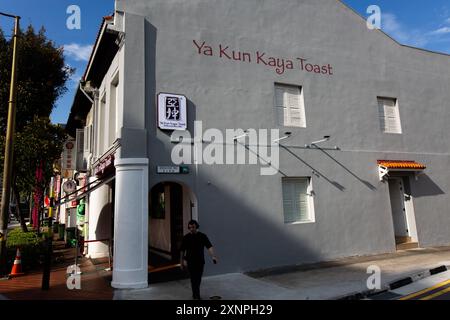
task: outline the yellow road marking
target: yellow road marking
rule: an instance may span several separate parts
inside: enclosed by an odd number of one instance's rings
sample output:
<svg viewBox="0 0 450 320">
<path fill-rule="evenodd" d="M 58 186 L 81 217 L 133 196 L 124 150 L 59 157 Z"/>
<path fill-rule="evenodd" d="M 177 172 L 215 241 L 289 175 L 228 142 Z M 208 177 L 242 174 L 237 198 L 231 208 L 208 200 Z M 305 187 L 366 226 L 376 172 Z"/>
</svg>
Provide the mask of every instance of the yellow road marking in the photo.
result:
<svg viewBox="0 0 450 320">
<path fill-rule="evenodd" d="M 437 297 L 449 292 L 450 292 L 450 288 L 447 288 L 443 290 L 435 293 L 433 294 L 420 299 L 421 300 L 430 300 Z"/>
<path fill-rule="evenodd" d="M 437 289 L 446 285 L 450 284 L 450 280 L 447 280 L 447 281 L 440 283 L 429 288 L 427 288 L 418 292 L 408 295 L 399 299 L 400 300 L 408 300 L 416 297 L 433 290 Z"/>
</svg>

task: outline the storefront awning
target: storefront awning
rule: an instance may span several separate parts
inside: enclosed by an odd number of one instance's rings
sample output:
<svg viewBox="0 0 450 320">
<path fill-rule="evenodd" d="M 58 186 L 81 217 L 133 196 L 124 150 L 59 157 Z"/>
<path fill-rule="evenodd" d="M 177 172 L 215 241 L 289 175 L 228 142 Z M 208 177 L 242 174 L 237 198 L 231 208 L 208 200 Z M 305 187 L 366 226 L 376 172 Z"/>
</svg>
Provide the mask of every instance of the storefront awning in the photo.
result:
<svg viewBox="0 0 450 320">
<path fill-rule="evenodd" d="M 415 161 L 407 160 L 378 160 L 377 163 L 378 163 L 379 175 L 381 181 L 391 172 L 398 172 L 402 171 L 411 172 L 418 172 L 423 171 L 427 167 L 423 164 L 419 163 Z"/>
</svg>

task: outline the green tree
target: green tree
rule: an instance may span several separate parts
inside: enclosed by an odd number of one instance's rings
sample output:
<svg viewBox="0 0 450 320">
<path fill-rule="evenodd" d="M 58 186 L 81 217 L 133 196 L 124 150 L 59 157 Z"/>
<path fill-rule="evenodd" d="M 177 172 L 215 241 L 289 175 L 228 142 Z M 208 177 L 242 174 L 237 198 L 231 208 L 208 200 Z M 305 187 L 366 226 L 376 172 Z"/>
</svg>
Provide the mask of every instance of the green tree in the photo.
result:
<svg viewBox="0 0 450 320">
<path fill-rule="evenodd" d="M 54 174 L 53 165 L 56 160 L 60 158 L 63 148 L 63 144 L 66 139 L 66 135 L 63 127 L 51 124 L 49 118 L 40 117 L 35 117 L 33 121 L 24 127 L 22 131 L 16 134 L 15 163 L 13 191 L 16 199 L 20 201 L 22 197 L 32 193 L 36 184 L 35 181 L 35 169 L 41 161 L 43 162 L 44 184 L 40 186 L 43 190 L 47 186 L 50 179 Z M 26 230 L 23 217 L 24 212 L 19 212 L 21 219 L 22 228 Z"/>
<path fill-rule="evenodd" d="M 57 100 L 67 90 L 65 83 L 75 70 L 65 64 L 63 49 L 58 47 L 46 37 L 44 27 L 37 34 L 31 25 L 23 33 L 21 30 L 18 45 L 18 67 L 16 128 L 14 158 L 12 191 L 20 202 L 21 196 L 30 194 L 35 187 L 35 172 L 37 164 L 42 160 L 44 164 L 44 174 L 47 185 L 52 174 L 53 163 L 60 157 L 64 140 L 66 136 L 62 128 L 51 124 L 49 118 Z M 4 32 L 0 29 L 0 131 L 1 135 L 0 144 L 0 169 L 3 173 L 4 144 L 6 129 L 12 57 L 12 40 L 5 38 Z M 25 222 L 23 222 L 24 212 L 20 212 L 22 228 L 26 230 Z"/>
<path fill-rule="evenodd" d="M 66 65 L 63 53 L 63 49 L 58 47 L 51 41 L 46 38 L 44 27 L 36 34 L 32 26 L 29 26 L 25 32 L 20 32 L 20 36 L 18 44 L 18 67 L 17 100 L 16 129 L 19 131 L 29 123 L 33 121 L 34 116 L 45 117 L 49 117 L 55 105 L 56 100 L 67 91 L 65 83 L 73 73 L 73 69 Z M 12 58 L 12 42 L 5 39 L 4 34 L 0 29 L 0 106 L 0 129 L 3 134 L 6 132 L 7 104 L 9 97 L 9 86 Z"/>
</svg>

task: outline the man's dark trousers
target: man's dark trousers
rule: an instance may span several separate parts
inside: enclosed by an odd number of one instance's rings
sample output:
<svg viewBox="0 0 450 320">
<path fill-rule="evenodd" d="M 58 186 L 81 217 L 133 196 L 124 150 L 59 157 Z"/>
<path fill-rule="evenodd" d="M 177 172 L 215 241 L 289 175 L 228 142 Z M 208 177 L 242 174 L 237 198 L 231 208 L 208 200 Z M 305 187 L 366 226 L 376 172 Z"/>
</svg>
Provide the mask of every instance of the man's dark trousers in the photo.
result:
<svg viewBox="0 0 450 320">
<path fill-rule="evenodd" d="M 188 263 L 188 268 L 190 276 L 191 282 L 191 286 L 194 300 L 195 299 L 200 299 L 200 286 L 204 268 L 204 264 L 201 263 L 199 264 Z"/>
</svg>

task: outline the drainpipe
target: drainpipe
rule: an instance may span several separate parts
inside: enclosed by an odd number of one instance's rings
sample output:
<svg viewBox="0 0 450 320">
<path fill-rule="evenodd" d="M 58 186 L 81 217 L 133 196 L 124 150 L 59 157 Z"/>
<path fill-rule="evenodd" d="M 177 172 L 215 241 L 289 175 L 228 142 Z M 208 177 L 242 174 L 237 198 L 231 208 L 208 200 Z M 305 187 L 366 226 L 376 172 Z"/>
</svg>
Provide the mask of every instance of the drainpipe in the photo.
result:
<svg viewBox="0 0 450 320">
<path fill-rule="evenodd" d="M 94 93 L 94 114 L 93 118 L 92 137 L 92 151 L 90 157 L 90 166 L 92 166 L 93 162 L 95 162 L 97 158 L 97 149 L 98 139 L 97 134 L 98 118 L 99 94 L 99 90 L 95 88 Z"/>
</svg>

